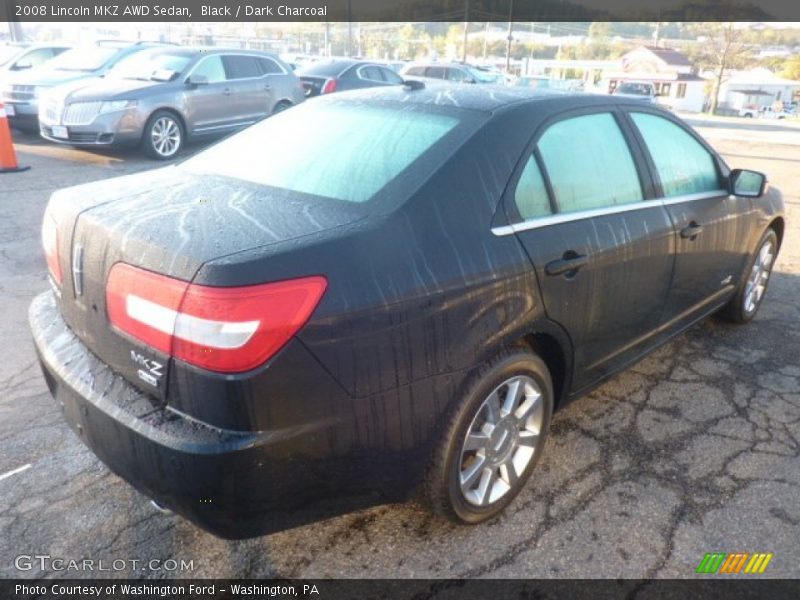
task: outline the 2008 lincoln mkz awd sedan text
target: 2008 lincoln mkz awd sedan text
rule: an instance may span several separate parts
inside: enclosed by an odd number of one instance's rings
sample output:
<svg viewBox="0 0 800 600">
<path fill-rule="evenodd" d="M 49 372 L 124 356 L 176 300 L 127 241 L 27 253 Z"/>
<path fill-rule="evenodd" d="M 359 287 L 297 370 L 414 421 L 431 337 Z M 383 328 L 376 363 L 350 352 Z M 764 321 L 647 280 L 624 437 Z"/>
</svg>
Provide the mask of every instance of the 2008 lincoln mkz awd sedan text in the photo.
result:
<svg viewBox="0 0 800 600">
<path fill-rule="evenodd" d="M 738 324 L 751 320 L 761 304 L 784 231 L 784 200 L 759 172 L 731 169 L 695 132 L 666 110 L 625 98 L 482 88 L 441 88 L 411 84 L 321 97 L 276 115 L 182 162 L 159 170 L 60 190 L 51 198 L 44 217 L 43 241 L 52 284 L 30 307 L 30 323 L 48 386 L 76 434 L 116 473 L 159 503 L 221 537 L 250 537 L 381 502 L 422 496 L 433 509 L 461 522 L 478 523 L 502 511 L 526 483 L 543 451 L 552 413 L 700 319 L 715 312 Z"/>
</svg>

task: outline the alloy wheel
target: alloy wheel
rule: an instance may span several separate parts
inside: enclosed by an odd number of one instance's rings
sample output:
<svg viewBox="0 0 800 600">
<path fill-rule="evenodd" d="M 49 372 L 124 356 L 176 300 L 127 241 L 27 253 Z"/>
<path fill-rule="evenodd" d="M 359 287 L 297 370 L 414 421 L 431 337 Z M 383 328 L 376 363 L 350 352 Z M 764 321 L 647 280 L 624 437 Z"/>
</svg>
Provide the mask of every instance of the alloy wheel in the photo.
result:
<svg viewBox="0 0 800 600">
<path fill-rule="evenodd" d="M 459 481 L 461 491 L 465 499 L 472 505 L 483 507 L 493 504 L 510 492 L 516 485 L 533 458 L 545 419 L 545 405 L 541 388 L 533 378 L 526 376 L 514 376 L 505 381 L 492 391 L 480 406 L 466 434 L 460 454 Z"/>
<path fill-rule="evenodd" d="M 746 286 L 744 296 L 744 309 L 747 314 L 754 312 L 757 308 L 763 297 L 769 278 L 774 258 L 774 250 L 772 241 L 767 239 L 761 247 L 751 270 Z"/>
<path fill-rule="evenodd" d="M 180 127 L 176 121 L 172 118 L 167 116 L 160 116 L 153 124 L 151 131 L 151 138 L 153 149 L 157 152 L 159 156 L 166 158 L 173 156 L 178 150 L 181 144 L 181 132 Z"/>
</svg>

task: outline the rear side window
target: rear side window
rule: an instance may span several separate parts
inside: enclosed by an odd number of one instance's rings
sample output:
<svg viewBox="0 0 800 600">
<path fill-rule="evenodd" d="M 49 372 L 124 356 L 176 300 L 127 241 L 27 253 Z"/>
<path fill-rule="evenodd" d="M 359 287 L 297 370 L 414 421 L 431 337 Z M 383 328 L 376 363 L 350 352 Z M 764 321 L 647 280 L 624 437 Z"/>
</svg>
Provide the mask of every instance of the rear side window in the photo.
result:
<svg viewBox="0 0 800 600">
<path fill-rule="evenodd" d="M 720 190 L 720 185 L 714 158 L 695 138 L 681 127 L 670 121 L 659 116 L 642 113 L 632 113 L 631 115 L 644 140 L 651 155 L 660 179 L 664 196 L 672 197 L 695 193 Z"/>
<path fill-rule="evenodd" d="M 386 68 L 378 68 L 379 71 L 384 81 L 391 84 L 398 84 L 403 83 L 403 79 L 395 72 L 390 69 Z"/>
<path fill-rule="evenodd" d="M 515 192 L 515 201 L 521 217 L 526 220 L 542 216 L 550 215 L 552 211 L 546 186 L 535 156 L 531 156 L 527 163 L 517 184 Z"/>
<path fill-rule="evenodd" d="M 362 79 L 373 81 L 384 81 L 380 71 L 379 67 L 369 66 L 363 66 L 358 72 L 358 73 Z"/>
<path fill-rule="evenodd" d="M 262 75 L 258 57 L 246 56 L 223 56 L 223 61 L 228 80 L 235 79 L 256 78 Z"/>
<path fill-rule="evenodd" d="M 281 74 L 284 72 L 278 63 L 271 59 L 267 58 L 259 58 L 258 60 L 259 66 L 260 64 L 261 73 L 265 75 L 270 74 Z"/>
<path fill-rule="evenodd" d="M 559 212 L 566 213 L 627 204 L 643 200 L 641 185 L 631 152 L 613 115 L 608 112 L 571 118 L 557 122 L 547 129 L 538 142 L 538 147 L 554 193 Z"/>
<path fill-rule="evenodd" d="M 212 147 L 183 163 L 192 172 L 216 174 L 301 193 L 359 203 L 368 201 L 433 146 L 448 135 L 460 122 L 460 118 L 451 113 L 444 114 L 419 108 L 395 108 L 333 102 L 328 103 L 308 102 L 274 116 Z"/>
<path fill-rule="evenodd" d="M 428 67 L 426 70 L 426 76 L 430 78 L 445 79 L 447 70 L 446 68 L 437 66 L 435 67 Z"/>
<path fill-rule="evenodd" d="M 412 67 L 407 70 L 407 75 L 414 76 L 423 76 L 425 72 L 425 68 L 420 66 L 414 66 L 416 67 Z"/>
</svg>

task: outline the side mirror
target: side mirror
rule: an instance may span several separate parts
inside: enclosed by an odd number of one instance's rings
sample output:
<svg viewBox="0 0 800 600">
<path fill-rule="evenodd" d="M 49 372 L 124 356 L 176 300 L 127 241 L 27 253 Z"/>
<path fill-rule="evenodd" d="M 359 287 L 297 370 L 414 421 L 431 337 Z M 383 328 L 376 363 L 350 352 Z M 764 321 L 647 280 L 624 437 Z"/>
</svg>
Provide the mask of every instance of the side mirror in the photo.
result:
<svg viewBox="0 0 800 600">
<path fill-rule="evenodd" d="M 729 193 L 737 196 L 753 198 L 761 197 L 765 192 L 767 182 L 767 178 L 765 174 L 759 172 L 739 169 L 735 169 L 730 173 L 729 180 Z"/>
<path fill-rule="evenodd" d="M 196 75 L 196 74 L 189 77 L 184 81 L 187 85 L 195 87 L 199 86 L 208 85 L 209 82 L 207 77 L 203 75 Z"/>
<path fill-rule="evenodd" d="M 22 62 L 20 63 L 16 63 L 11 69 L 15 71 L 32 69 L 31 68 L 33 67 L 32 63 L 28 62 Z"/>
</svg>

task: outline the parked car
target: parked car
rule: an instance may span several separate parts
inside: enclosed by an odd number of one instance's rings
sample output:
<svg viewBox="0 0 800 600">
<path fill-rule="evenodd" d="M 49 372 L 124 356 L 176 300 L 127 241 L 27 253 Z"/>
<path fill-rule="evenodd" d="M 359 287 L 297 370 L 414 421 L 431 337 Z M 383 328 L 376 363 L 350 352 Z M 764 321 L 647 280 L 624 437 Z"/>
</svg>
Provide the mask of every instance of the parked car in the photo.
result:
<svg viewBox="0 0 800 600">
<path fill-rule="evenodd" d="M 612 93 L 615 95 L 628 98 L 642 100 L 651 103 L 655 103 L 658 95 L 655 86 L 652 82 L 642 81 L 621 81 L 615 88 Z"/>
<path fill-rule="evenodd" d="M 431 62 L 429 63 L 413 63 L 401 69 L 400 73 L 404 78 L 409 77 L 444 80 L 459 83 L 484 84 L 493 84 L 504 83 L 499 81 L 496 73 L 485 68 L 463 63 L 447 63 Z"/>
<path fill-rule="evenodd" d="M 18 72 L 31 70 L 40 67 L 69 48 L 69 45 L 59 44 L 13 44 L 6 46 L 0 47 L 0 88 L 4 83 L 6 78 Z"/>
<path fill-rule="evenodd" d="M 134 53 L 163 44 L 140 42 L 135 43 L 110 41 L 102 41 L 92 45 L 77 47 L 64 51 L 41 68 L 21 72 L 8 77 L 0 92 L 0 98 L 5 106 L 7 116 L 14 127 L 28 131 L 38 131 L 39 97 L 47 90 L 59 84 L 86 78 L 102 76 L 121 60 Z"/>
<path fill-rule="evenodd" d="M 733 169 L 689 126 L 660 107 L 617 97 L 492 88 L 417 86 L 366 90 L 327 95 L 274 116 L 172 167 L 56 191 L 46 208 L 42 234 L 53 289 L 34 299 L 29 321 L 46 381 L 73 430 L 112 470 L 147 495 L 221 537 L 251 537 L 378 501 L 404 499 L 416 489 L 435 510 L 463 523 L 479 523 L 501 512 L 527 482 L 544 449 L 552 413 L 706 316 L 719 312 L 738 324 L 752 320 L 763 300 L 785 228 L 782 195 L 758 172 Z"/>
<path fill-rule="evenodd" d="M 296 71 L 297 76 L 301 78 L 307 98 L 329 93 L 363 88 L 403 84 L 403 79 L 393 70 L 388 67 L 371 62 L 351 59 L 335 59 L 318 61 L 304 65 Z"/>
<path fill-rule="evenodd" d="M 103 78 L 82 79 L 53 89 L 42 98 L 39 120 L 41 136 L 53 142 L 81 146 L 117 145 L 140 146 L 152 159 L 170 159 L 177 155 L 187 140 L 223 135 L 247 126 L 304 100 L 304 93 L 300 82 L 287 65 L 274 55 L 256 51 L 170 47 L 141 52 L 122 61 Z"/>
</svg>

